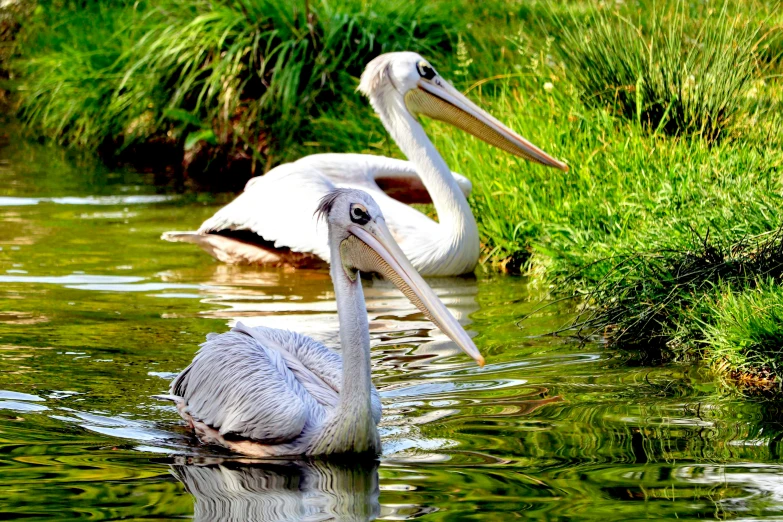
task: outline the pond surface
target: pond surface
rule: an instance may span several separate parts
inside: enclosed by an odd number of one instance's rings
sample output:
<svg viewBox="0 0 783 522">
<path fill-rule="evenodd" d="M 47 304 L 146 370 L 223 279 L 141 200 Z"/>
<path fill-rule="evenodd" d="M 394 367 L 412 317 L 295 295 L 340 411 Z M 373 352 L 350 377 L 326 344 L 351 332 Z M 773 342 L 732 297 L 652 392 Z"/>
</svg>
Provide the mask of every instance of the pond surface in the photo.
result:
<svg viewBox="0 0 783 522">
<path fill-rule="evenodd" d="M 144 175 L 110 171 L 89 161 L 70 158 L 59 149 L 13 140 L 0 153 L 0 519 L 55 520 L 82 518 L 93 520 L 364 520 L 368 519 L 495 520 L 771 519 L 783 516 L 780 411 L 770 404 L 733 398 L 704 371 L 690 365 L 640 366 L 598 344 L 583 346 L 566 339 L 536 336 L 563 324 L 567 318 L 553 308 L 516 326 L 517 319 L 539 306 L 525 279 L 492 275 L 431 281 L 438 294 L 474 335 L 489 364 L 480 370 L 415 310 L 395 289 L 380 280 L 364 282 L 372 328 L 374 377 L 385 405 L 381 430 L 385 450 L 380 462 L 254 462 L 236 459 L 216 448 L 199 447 L 184 429 L 173 407 L 153 399 L 188 362 L 208 332 L 222 332 L 237 321 L 299 330 L 335 346 L 337 319 L 330 278 L 326 272 L 253 269 L 221 265 L 193 246 L 159 241 L 163 231 L 193 229 L 231 197 L 195 193 L 179 194 L 156 187 Z"/>
</svg>

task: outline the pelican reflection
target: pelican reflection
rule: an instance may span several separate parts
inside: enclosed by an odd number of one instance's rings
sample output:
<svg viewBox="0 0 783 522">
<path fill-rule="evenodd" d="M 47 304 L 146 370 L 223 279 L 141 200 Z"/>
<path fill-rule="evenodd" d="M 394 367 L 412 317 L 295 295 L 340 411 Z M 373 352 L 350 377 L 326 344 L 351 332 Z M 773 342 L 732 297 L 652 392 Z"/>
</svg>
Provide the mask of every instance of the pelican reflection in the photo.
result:
<svg viewBox="0 0 783 522">
<path fill-rule="evenodd" d="M 196 283 L 203 285 L 201 302 L 209 307 L 198 312 L 200 317 L 224 320 L 231 327 L 239 322 L 251 327 L 262 326 L 291 330 L 316 338 L 331 348 L 339 348 L 337 309 L 331 280 L 328 273 L 311 270 L 289 270 L 216 264 L 196 269 L 174 270 L 160 274 L 162 281 Z M 376 278 L 362 282 L 370 323 L 372 347 L 412 343 L 416 344 L 415 356 L 426 356 L 425 361 L 431 363 L 433 358 L 453 357 L 461 353 L 460 349 L 438 331 L 394 285 Z M 427 283 L 456 319 L 469 329 L 470 321 L 469 316 L 480 308 L 477 299 L 480 283 L 474 276 L 427 278 Z M 415 361 L 407 360 L 408 364 L 419 365 Z"/>
<path fill-rule="evenodd" d="M 323 521 L 327 520 L 356 521 L 374 520 L 380 515 L 378 461 L 360 462 L 299 460 L 295 461 L 282 460 L 258 462 L 212 459 L 200 464 L 180 462 L 171 466 L 172 472 L 194 498 L 194 520 L 198 522 L 245 521 Z"/>
</svg>

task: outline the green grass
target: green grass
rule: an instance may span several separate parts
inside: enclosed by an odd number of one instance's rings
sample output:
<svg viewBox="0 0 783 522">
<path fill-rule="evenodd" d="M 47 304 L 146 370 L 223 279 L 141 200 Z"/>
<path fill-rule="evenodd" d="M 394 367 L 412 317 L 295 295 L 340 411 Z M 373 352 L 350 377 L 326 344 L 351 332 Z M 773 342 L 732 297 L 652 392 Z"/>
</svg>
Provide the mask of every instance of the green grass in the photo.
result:
<svg viewBox="0 0 783 522">
<path fill-rule="evenodd" d="M 613 71 L 581 71 L 550 57 L 559 45 L 548 40 L 536 51 L 527 45 L 502 79 L 482 84 L 471 93 L 503 121 L 573 167 L 565 174 L 538 167 L 504 155 L 452 129 L 433 124 L 427 126 L 448 162 L 475 181 L 471 203 L 479 222 L 487 260 L 527 259 L 525 267 L 538 283 L 551 286 L 554 297 L 575 296 L 583 312 L 570 327 L 584 334 L 600 334 L 616 347 L 638 351 L 646 356 L 688 358 L 707 355 L 699 325 L 717 320 L 698 305 L 728 281 L 736 295 L 755 291 L 757 278 L 770 276 L 783 265 L 783 253 L 777 244 L 750 239 L 767 236 L 783 224 L 783 192 L 780 111 L 782 84 L 757 56 L 755 47 L 745 47 L 745 56 L 725 55 L 724 71 L 738 63 L 751 64 L 740 86 L 701 92 L 704 101 L 689 122 L 703 116 L 700 124 L 685 124 L 673 133 L 665 130 L 660 120 L 651 126 L 642 103 L 642 118 L 619 111 L 616 98 L 587 99 L 583 74 L 612 77 Z M 738 99 L 732 118 L 711 120 L 711 107 L 731 97 Z M 698 58 L 713 63 L 720 53 L 705 48 L 725 41 L 713 37 L 697 41 L 702 47 Z M 584 26 L 575 23 L 574 34 L 586 34 L 595 21 L 588 16 Z M 619 47 L 615 57 L 631 60 L 633 46 Z M 651 70 L 674 70 L 672 63 L 651 61 Z"/>
<path fill-rule="evenodd" d="M 702 354 L 702 336 L 690 312 L 719 285 L 730 280 L 736 292 L 753 289 L 755 279 L 783 266 L 783 250 L 748 239 L 777 229 L 783 222 L 783 185 L 780 174 L 783 158 L 778 146 L 761 144 L 756 135 L 739 136 L 730 142 L 711 145 L 705 141 L 652 136 L 637 124 L 605 111 L 586 111 L 565 93 L 535 88 L 526 79 L 527 87 L 506 85 L 492 97 L 496 114 L 506 105 L 524 106 L 527 114 L 509 120 L 514 128 L 574 166 L 567 174 L 536 167 L 503 155 L 452 130 L 433 126 L 440 151 L 446 151 L 447 159 L 475 182 L 471 202 L 479 223 L 487 257 L 500 260 L 526 251 L 530 256 L 526 268 L 539 284 L 551 285 L 553 297 L 573 295 L 584 311 L 568 329 L 587 335 L 604 334 L 613 346 L 641 352 L 644 356 L 690 358 Z"/>
<path fill-rule="evenodd" d="M 83 9 L 76 5 L 63 6 L 59 17 L 40 5 L 24 23 L 17 47 L 22 57 L 12 61 L 12 68 L 20 78 L 17 94 L 21 105 L 21 118 L 36 131 L 79 147 L 98 146 L 103 138 L 117 134 L 136 114 L 124 119 L 113 110 L 111 100 L 121 75 L 120 61 L 124 48 L 132 43 L 135 34 L 122 35 L 125 24 L 114 8 L 96 4 Z M 35 52 L 43 48 L 47 52 Z M 136 109 L 142 113 L 143 106 Z"/>
<path fill-rule="evenodd" d="M 12 66 L 23 80 L 16 93 L 24 122 L 36 133 L 81 150 L 98 150 L 110 156 L 128 150 L 138 157 L 138 145 L 156 143 L 177 150 L 186 165 L 201 155 L 208 157 L 197 166 L 208 170 L 214 159 L 218 172 L 227 160 L 242 160 L 245 176 L 255 174 L 260 160 L 264 169 L 314 149 L 345 151 L 367 127 L 378 129 L 365 102 L 355 91 L 363 66 L 379 53 L 402 50 L 415 50 L 436 61 L 450 62 L 459 41 L 468 42 L 483 58 L 461 68 L 455 79 L 493 75 L 497 64 L 512 58 L 507 33 L 522 24 L 534 35 L 543 33 L 538 20 L 550 20 L 558 13 L 576 16 L 580 3 L 571 1 L 554 10 L 546 1 L 516 5 L 503 0 L 476 3 L 464 2 L 457 17 L 452 3 L 411 0 L 369 1 L 356 0 L 275 2 L 270 0 L 164 0 L 159 2 L 43 0 L 24 22 Z M 346 110 L 359 107 L 360 118 L 345 118 Z"/>
<path fill-rule="evenodd" d="M 719 288 L 714 295 L 704 301 L 702 307 L 710 310 L 707 321 L 697 323 L 703 341 L 705 356 L 714 366 L 729 368 L 738 373 L 768 376 L 781 374 L 781 362 L 783 358 L 783 287 L 780 283 L 780 279 L 759 281 L 753 288 L 738 292 L 728 284 Z"/>
<path fill-rule="evenodd" d="M 585 24 L 563 22 L 562 28 L 565 36 L 563 48 L 573 72 L 573 78 L 582 90 L 582 96 L 588 104 L 609 107 L 619 115 L 636 121 L 653 132 L 664 132 L 670 135 L 697 135 L 708 141 L 714 141 L 726 135 L 747 104 L 746 95 L 757 70 L 756 53 L 762 27 L 742 16 L 730 17 L 726 7 L 697 21 L 688 17 L 685 4 L 679 4 L 671 10 L 640 14 L 643 19 L 636 23 L 619 13 L 600 10 Z"/>
<path fill-rule="evenodd" d="M 439 12 L 423 1 L 363 2 L 313 2 L 292 6 L 281 2 L 234 0 L 227 1 L 197 0 L 182 3 L 169 0 L 150 4 L 88 2 L 42 3 L 24 26 L 15 67 L 25 80 L 19 90 L 22 118 L 33 130 L 67 144 L 92 151 L 104 147 L 114 152 L 138 143 L 163 140 L 185 152 L 199 145 L 210 145 L 214 153 L 273 164 L 286 156 L 290 145 L 311 139 L 310 123 L 355 88 L 355 80 L 366 62 L 381 52 L 409 49 L 428 51 L 451 49 L 442 8 Z"/>
<path fill-rule="evenodd" d="M 583 332 L 608 331 L 612 342 L 626 348 L 634 348 L 654 357 L 673 356 L 689 358 L 702 352 L 701 343 L 706 343 L 709 360 L 716 360 L 705 336 L 703 326 L 719 321 L 720 307 L 715 306 L 713 297 L 725 287 L 738 294 L 757 291 L 761 277 L 770 285 L 783 283 L 783 228 L 771 233 L 767 233 L 731 244 L 704 237 L 693 237 L 689 243 L 676 248 L 676 243 L 669 243 L 667 248 L 657 251 L 636 252 L 612 257 L 613 266 L 602 280 L 591 286 L 587 299 L 591 306 L 579 314 L 569 330 L 577 329 Z M 736 359 L 732 359 L 729 369 L 738 370 Z"/>
<path fill-rule="evenodd" d="M 658 248 L 670 242 L 689 239 L 692 227 L 703 232 L 710 226 L 731 237 L 764 232 L 777 225 L 781 208 L 779 167 L 783 158 L 771 140 L 766 147 L 757 136 L 712 146 L 702 140 L 678 139 L 650 135 L 637 125 L 614 115 L 607 109 L 592 110 L 584 108 L 567 80 L 555 77 L 553 90 L 547 93 L 542 86 L 553 77 L 534 73 L 504 81 L 494 89 L 485 89 L 480 102 L 521 134 L 572 165 L 571 172 L 563 173 L 532 165 L 503 154 L 452 129 L 437 125 L 428 126 L 446 160 L 474 180 L 473 209 L 478 218 L 489 258 L 500 259 L 531 248 L 548 267 L 549 277 L 558 277 L 579 268 L 579 280 L 589 283 L 601 279 L 607 269 L 605 264 L 589 265 L 620 250 Z"/>
</svg>

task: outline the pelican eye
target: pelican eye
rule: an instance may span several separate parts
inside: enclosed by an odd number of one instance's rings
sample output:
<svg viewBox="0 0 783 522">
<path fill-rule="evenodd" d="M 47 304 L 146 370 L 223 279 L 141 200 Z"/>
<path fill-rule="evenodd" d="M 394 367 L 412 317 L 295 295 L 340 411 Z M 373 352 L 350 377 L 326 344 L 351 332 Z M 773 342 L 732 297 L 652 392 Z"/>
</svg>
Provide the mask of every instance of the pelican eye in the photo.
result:
<svg viewBox="0 0 783 522">
<path fill-rule="evenodd" d="M 354 204 L 351 206 L 350 215 L 351 221 L 360 225 L 363 225 L 367 223 L 371 220 L 371 217 L 364 206 L 359 204 Z"/>
<path fill-rule="evenodd" d="M 417 63 L 417 70 L 420 76 L 425 79 L 430 80 L 436 76 L 437 74 L 433 68 L 425 61 L 421 61 Z"/>
</svg>

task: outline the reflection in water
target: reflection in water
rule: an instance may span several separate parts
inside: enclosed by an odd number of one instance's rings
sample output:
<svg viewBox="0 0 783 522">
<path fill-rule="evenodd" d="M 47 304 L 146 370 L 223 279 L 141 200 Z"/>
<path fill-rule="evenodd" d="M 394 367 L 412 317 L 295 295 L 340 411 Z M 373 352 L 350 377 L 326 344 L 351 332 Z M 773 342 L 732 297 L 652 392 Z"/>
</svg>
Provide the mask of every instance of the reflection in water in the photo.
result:
<svg viewBox="0 0 783 522">
<path fill-rule="evenodd" d="M 333 348 L 339 348 L 337 309 L 329 274 L 325 271 L 258 270 L 260 269 L 222 265 L 214 266 L 211 276 L 203 282 L 212 292 L 202 302 L 215 307 L 203 313 L 204 317 L 224 319 L 229 327 L 241 321 L 248 326 L 263 326 L 292 330 L 315 338 Z M 362 283 L 369 315 L 373 346 L 399 345 L 402 340 L 416 343 L 415 358 L 407 360 L 408 364 L 417 365 L 446 357 L 461 356 L 461 350 L 436 328 L 391 284 L 383 280 L 365 278 Z M 470 324 L 469 315 L 479 309 L 476 300 L 478 283 L 475 277 L 444 277 L 427 280 L 431 287 L 453 315 L 465 326 Z M 163 280 L 172 283 L 192 279 L 186 271 L 170 271 L 162 275 Z"/>
<path fill-rule="evenodd" d="M 355 463 L 323 461 L 276 461 L 249 463 L 228 460 L 210 459 L 199 464 L 180 462 L 171 466 L 172 472 L 185 486 L 186 490 L 195 497 L 194 520 L 198 522 L 242 521 L 323 521 L 327 520 L 358 521 L 374 520 L 380 514 L 378 468 L 378 462 Z"/>
<path fill-rule="evenodd" d="M 174 200 L 174 196 L 158 195 L 134 195 L 132 196 L 99 196 L 77 197 L 45 198 L 29 198 L 7 197 L 0 197 L 0 207 L 27 206 L 48 202 L 66 205 L 81 205 L 104 206 L 127 205 L 158 203 Z"/>
</svg>

